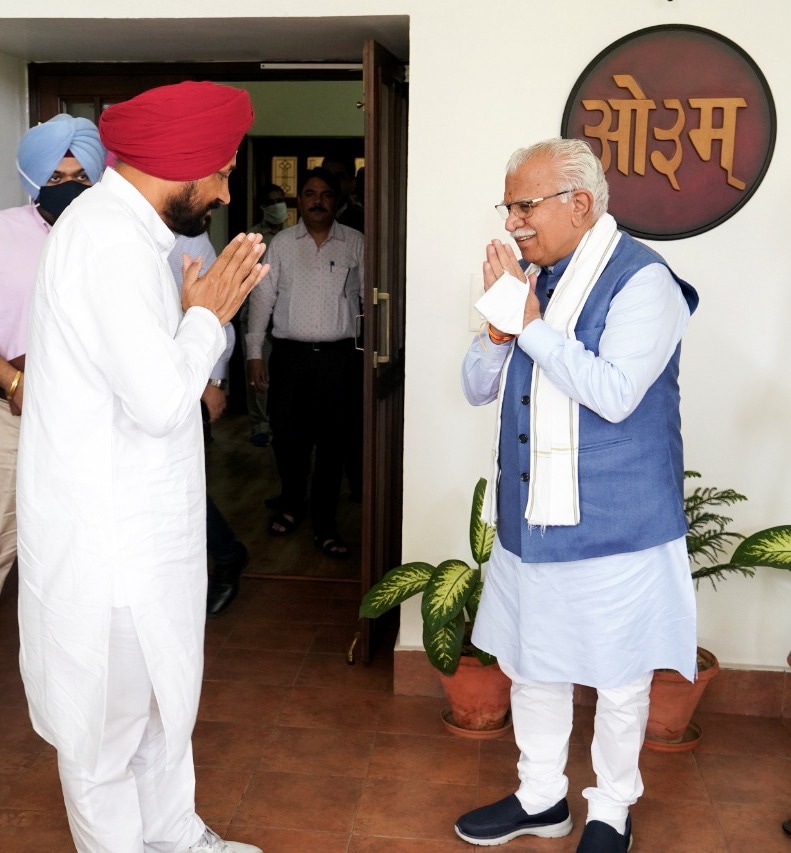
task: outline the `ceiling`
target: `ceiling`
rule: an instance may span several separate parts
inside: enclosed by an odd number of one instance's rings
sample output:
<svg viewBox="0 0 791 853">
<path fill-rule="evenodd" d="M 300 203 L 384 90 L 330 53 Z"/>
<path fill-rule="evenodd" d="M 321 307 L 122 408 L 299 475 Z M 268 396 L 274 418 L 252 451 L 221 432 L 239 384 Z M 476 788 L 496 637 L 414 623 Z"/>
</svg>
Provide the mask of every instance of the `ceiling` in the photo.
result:
<svg viewBox="0 0 791 853">
<path fill-rule="evenodd" d="M 64 18 L 0 19 L 0 52 L 32 62 L 192 62 L 223 61 L 360 63 L 364 40 L 375 39 L 405 64 L 409 58 L 409 20 L 407 16 L 351 16 L 347 17 L 293 18 L 109 19 Z"/>
</svg>

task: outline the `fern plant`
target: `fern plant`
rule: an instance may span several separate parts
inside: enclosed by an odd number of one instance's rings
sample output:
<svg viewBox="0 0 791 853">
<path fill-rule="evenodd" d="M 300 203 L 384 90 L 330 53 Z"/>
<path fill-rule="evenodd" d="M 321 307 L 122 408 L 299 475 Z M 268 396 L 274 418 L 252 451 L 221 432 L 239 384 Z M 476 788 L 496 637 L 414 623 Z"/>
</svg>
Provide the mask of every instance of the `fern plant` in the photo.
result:
<svg viewBox="0 0 791 853">
<path fill-rule="evenodd" d="M 486 480 L 481 478 L 474 489 L 469 530 L 469 541 L 475 568 L 460 559 L 448 559 L 435 566 L 425 562 L 411 562 L 391 569 L 363 597 L 359 615 L 369 618 L 375 618 L 415 595 L 422 594 L 421 611 L 423 622 L 423 642 L 430 664 L 448 676 L 456 671 L 461 655 L 474 654 L 485 666 L 494 663 L 495 658 L 472 645 L 470 638 L 483 587 L 482 567 L 489 559 L 494 541 L 495 528 L 482 519 Z"/>
<path fill-rule="evenodd" d="M 733 519 L 721 513 L 721 509 L 748 500 L 745 496 L 733 490 L 699 486 L 684 497 L 684 509 L 689 528 L 686 539 L 687 551 L 691 561 L 692 577 L 697 585 L 701 579 L 707 578 L 715 589 L 717 582 L 725 580 L 730 573 L 739 573 L 746 577 L 752 577 L 757 567 L 762 566 L 791 570 L 791 525 L 783 525 L 759 531 L 747 538 L 727 528 Z M 733 543 L 738 543 L 727 562 L 719 562 L 730 549 Z M 700 474 L 694 471 L 685 471 L 685 478 L 700 478 Z"/>
</svg>

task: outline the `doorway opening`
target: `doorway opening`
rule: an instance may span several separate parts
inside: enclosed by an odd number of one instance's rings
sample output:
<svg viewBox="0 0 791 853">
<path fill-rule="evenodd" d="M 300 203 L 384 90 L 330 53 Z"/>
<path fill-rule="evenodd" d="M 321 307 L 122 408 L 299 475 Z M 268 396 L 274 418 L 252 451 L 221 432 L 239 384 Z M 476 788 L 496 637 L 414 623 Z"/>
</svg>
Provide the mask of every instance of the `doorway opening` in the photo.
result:
<svg viewBox="0 0 791 853">
<path fill-rule="evenodd" d="M 363 497 L 361 506 L 360 593 L 364 593 L 383 573 L 400 561 L 403 440 L 403 408 L 405 289 L 407 125 L 408 85 L 404 62 L 371 39 L 357 42 L 364 62 L 355 68 L 326 69 L 320 79 L 363 81 L 364 156 L 366 167 L 365 206 L 365 277 L 364 430 Z M 316 70 L 273 70 L 264 63 L 230 62 L 140 64 L 123 61 L 119 63 L 33 63 L 29 66 L 30 110 L 32 122 L 48 119 L 69 104 L 92 104 L 97 118 L 104 105 L 129 98 L 150 87 L 194 78 L 241 84 L 246 81 L 316 79 Z M 229 210 L 229 231 L 235 234 L 249 226 L 254 194 L 246 183 L 242 190 L 245 206 Z M 117 27 L 104 43 L 124 44 L 123 22 L 110 19 L 97 23 L 98 29 Z M 361 658 L 368 659 L 371 625 L 362 625 Z M 301 46 L 305 40 L 296 18 L 288 23 Z M 217 43 L 217 21 L 203 22 L 210 29 L 212 45 Z M 60 28 L 56 42 L 62 55 L 64 31 Z M 195 22 L 178 21 L 179 33 Z M 158 35 L 169 22 L 156 21 Z M 324 38 L 312 44 L 317 50 L 325 46 Z M 370 27 L 369 19 L 361 19 L 357 25 Z M 239 157 L 247 157 L 247 146 Z"/>
</svg>

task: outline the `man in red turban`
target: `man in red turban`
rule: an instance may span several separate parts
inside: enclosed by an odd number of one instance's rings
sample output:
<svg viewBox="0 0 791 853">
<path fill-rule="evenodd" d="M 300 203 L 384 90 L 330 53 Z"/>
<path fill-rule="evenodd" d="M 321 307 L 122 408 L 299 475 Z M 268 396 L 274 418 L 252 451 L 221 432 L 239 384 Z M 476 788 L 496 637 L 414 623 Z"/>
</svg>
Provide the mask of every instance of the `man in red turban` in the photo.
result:
<svg viewBox="0 0 791 853">
<path fill-rule="evenodd" d="M 172 181 L 189 181 L 204 177 L 216 171 L 235 156 L 240 142 L 252 124 L 254 116 L 248 93 L 243 90 L 207 82 L 188 82 L 151 89 L 128 101 L 110 106 L 102 114 L 99 124 L 100 133 L 104 146 L 121 160 L 152 176 Z"/>
<path fill-rule="evenodd" d="M 213 209 L 229 202 L 228 178 L 235 165 L 237 148 L 254 119 L 247 92 L 210 83 L 187 83 L 155 89 L 106 110 L 100 121 L 100 135 L 118 160 L 94 186 L 82 193 L 59 219 L 46 244 L 37 277 L 26 362 L 25 417 L 21 432 L 18 473 L 19 611 L 22 673 L 34 729 L 57 749 L 58 765 L 71 831 L 79 853 L 130 853 L 145 850 L 178 853 L 261 853 L 257 846 L 220 840 L 195 813 L 195 779 L 191 742 L 200 694 L 206 602 L 206 516 L 202 426 L 199 399 L 226 342 L 223 328 L 266 272 L 260 235 L 238 235 L 200 279 L 201 259 L 185 258 L 181 299 L 167 261 L 177 233 L 196 234 L 206 230 Z"/>
</svg>

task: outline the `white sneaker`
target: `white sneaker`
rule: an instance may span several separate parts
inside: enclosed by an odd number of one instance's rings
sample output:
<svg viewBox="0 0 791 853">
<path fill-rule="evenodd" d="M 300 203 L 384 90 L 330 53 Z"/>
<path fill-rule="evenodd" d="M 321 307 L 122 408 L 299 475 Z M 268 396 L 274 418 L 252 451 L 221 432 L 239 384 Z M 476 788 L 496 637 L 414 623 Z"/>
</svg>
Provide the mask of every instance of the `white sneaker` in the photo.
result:
<svg viewBox="0 0 791 853">
<path fill-rule="evenodd" d="M 226 841 L 222 839 L 213 831 L 206 826 L 204 833 L 189 849 L 189 853 L 264 853 L 259 847 L 240 842 Z"/>
</svg>

